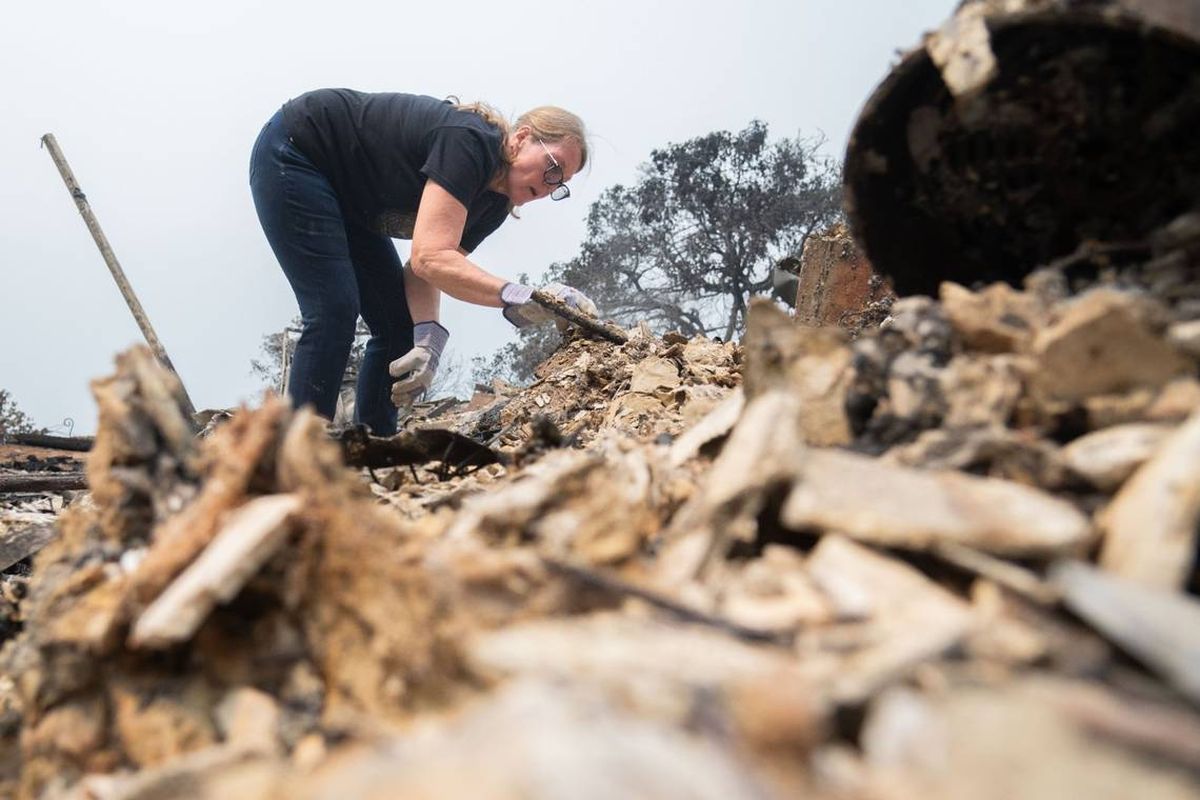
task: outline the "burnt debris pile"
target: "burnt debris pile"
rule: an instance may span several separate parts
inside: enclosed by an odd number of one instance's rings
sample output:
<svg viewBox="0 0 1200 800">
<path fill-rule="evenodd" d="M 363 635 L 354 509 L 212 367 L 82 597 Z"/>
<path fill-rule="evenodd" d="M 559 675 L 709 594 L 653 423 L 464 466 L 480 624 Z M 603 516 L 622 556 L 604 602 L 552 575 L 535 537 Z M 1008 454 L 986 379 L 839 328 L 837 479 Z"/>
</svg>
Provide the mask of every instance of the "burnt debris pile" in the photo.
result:
<svg viewBox="0 0 1200 800">
<path fill-rule="evenodd" d="M 0 493 L 0 794 L 29 800 L 169 798 L 873 798 L 1171 798 L 1200 796 L 1200 281 L 1196 129 L 1194 2 L 1082 2 L 970 2 L 901 64 L 864 110 L 846 166 L 853 242 L 843 230 L 814 238 L 800 263 L 797 315 L 760 300 L 738 344 L 632 329 L 602 340 L 575 329 L 523 389 L 497 382 L 469 400 L 425 403 L 392 439 L 328 430 L 323 421 L 276 398 L 210 419 L 198 435 L 180 383 L 142 347 L 120 354 L 114 374 L 92 383 L 101 421 L 86 461 L 86 491 Z M 75 457 L 3 444 L 0 479 L 63 469 L 79 481 Z"/>
<path fill-rule="evenodd" d="M 851 339 L 838 329 L 802 326 L 767 302 L 756 306 L 742 345 L 636 332 L 624 346 L 575 337 L 543 365 L 533 386 L 480 392 L 470 403 L 441 404 L 409 431 L 472 438 L 495 456 L 463 466 L 434 458 L 368 468 L 346 467 L 347 448 L 315 417 L 270 398 L 194 439 L 172 380 L 144 349 L 121 355 L 115 376 L 94 383 L 102 422 L 87 464 L 91 494 L 60 515 L 57 535 L 36 557 L 17 627 L 0 656 L 8 786 L 21 797 L 279 796 L 475 796 L 483 780 L 497 796 L 673 796 L 978 797 L 1055 792 L 1063 781 L 1095 796 L 1182 796 L 1197 791 L 1200 696 L 1195 555 L 1200 499 L 1200 389 L 1196 324 L 1172 321 L 1169 306 L 1149 293 L 1105 286 L 1064 295 L 1060 275 L 1038 273 L 1029 289 L 941 287 L 940 299 L 901 298 L 883 326 Z"/>
</svg>

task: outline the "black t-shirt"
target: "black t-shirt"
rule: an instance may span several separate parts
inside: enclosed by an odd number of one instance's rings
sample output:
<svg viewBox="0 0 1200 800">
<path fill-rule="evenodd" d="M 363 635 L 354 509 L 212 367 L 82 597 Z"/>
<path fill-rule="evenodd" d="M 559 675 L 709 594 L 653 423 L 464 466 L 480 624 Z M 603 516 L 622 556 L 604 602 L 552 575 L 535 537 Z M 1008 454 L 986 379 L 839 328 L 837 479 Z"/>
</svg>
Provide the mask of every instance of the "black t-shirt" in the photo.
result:
<svg viewBox="0 0 1200 800">
<path fill-rule="evenodd" d="M 294 144 L 328 177 L 345 212 L 362 225 L 395 238 L 410 238 L 425 180 L 432 179 L 465 206 L 469 212 L 460 244 L 468 253 L 504 222 L 508 212 L 508 198 L 487 188 L 501 164 L 502 133 L 477 114 L 456 109 L 451 103 L 430 97 L 398 93 L 369 94 L 346 89 L 320 89 L 300 96 L 283 105 L 284 120 Z"/>
</svg>

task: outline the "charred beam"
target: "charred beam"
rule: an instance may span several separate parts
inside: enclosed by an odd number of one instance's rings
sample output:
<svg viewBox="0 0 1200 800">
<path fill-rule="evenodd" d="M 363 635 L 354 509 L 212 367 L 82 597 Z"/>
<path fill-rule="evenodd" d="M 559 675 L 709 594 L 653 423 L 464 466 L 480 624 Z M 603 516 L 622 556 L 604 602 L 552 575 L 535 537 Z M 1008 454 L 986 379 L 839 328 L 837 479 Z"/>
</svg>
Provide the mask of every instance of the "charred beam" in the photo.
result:
<svg viewBox="0 0 1200 800">
<path fill-rule="evenodd" d="M 86 490 L 88 486 L 86 475 L 81 472 L 77 473 L 46 475 L 0 475 L 0 494 L 26 492 L 39 492 L 43 491 L 56 492 L 79 490 Z"/>
<path fill-rule="evenodd" d="M 35 433 L 11 434 L 7 440 L 13 444 L 62 450 L 85 452 L 90 450 L 94 443 L 94 437 L 66 437 Z"/>
<path fill-rule="evenodd" d="M 625 344 L 628 340 L 628 335 L 618 328 L 593 318 L 571 307 L 546 292 L 539 290 L 534 290 L 532 299 L 561 318 L 581 328 L 587 332 L 599 338 L 618 344 Z"/>
</svg>

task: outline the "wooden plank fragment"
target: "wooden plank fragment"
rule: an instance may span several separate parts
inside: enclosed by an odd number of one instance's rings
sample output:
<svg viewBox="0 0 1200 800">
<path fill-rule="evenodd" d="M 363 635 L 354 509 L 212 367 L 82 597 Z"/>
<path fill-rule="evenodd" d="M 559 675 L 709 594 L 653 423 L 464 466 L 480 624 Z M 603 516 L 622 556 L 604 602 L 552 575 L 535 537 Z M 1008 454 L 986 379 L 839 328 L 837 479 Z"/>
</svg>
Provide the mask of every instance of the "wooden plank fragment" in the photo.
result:
<svg viewBox="0 0 1200 800">
<path fill-rule="evenodd" d="M 853 705 L 867 700 L 882 688 L 902 678 L 923 662 L 934 659 L 957 644 L 968 632 L 973 617 L 967 604 L 901 561 L 870 550 L 836 533 L 824 537 L 807 562 L 809 574 L 817 584 L 847 616 L 861 619 L 861 646 L 839 659 L 833 682 L 832 695 L 838 702 Z"/>
<path fill-rule="evenodd" d="M 1166 731 L 1160 720 L 1148 721 L 1157 730 L 1131 731 L 1149 720 L 1133 721 L 1120 738 L 1086 723 L 1079 712 L 1067 707 L 1100 702 L 1127 708 L 1127 699 L 1096 683 L 1034 673 L 996 684 L 961 684 L 940 692 L 910 693 L 873 706 L 863 727 L 865 758 L 870 768 L 866 787 L 851 796 L 887 800 L 1058 800 L 1069 797 L 1093 800 L 1183 800 L 1197 797 L 1196 774 L 1163 759 L 1187 755 L 1178 742 L 1168 750 L 1152 740 Z M 1142 713 L 1130 707 L 1126 713 Z"/>
<path fill-rule="evenodd" d="M 636 598 L 685 622 L 706 626 L 748 641 L 785 644 L 787 638 L 768 630 L 751 628 L 686 605 L 662 593 L 626 581 L 615 575 L 543 556 L 542 561 L 551 571 L 561 574 L 588 587 L 611 593 L 618 596 Z"/>
<path fill-rule="evenodd" d="M 290 530 L 289 518 L 301 506 L 301 499 L 295 493 L 262 497 L 248 502 L 233 513 L 207 548 L 136 620 L 130 636 L 130 646 L 160 648 L 189 639 L 218 603 L 227 602 L 234 597 L 283 542 Z"/>
<path fill-rule="evenodd" d="M 56 531 L 54 524 L 46 519 L 47 515 L 21 514 L 17 519 L 15 515 L 0 516 L 0 572 L 39 551 L 55 537 Z M 36 521 L 21 521 L 20 518 L 35 518 Z"/>
<path fill-rule="evenodd" d="M 1061 592 L 1068 607 L 1106 637 L 1164 677 L 1177 689 L 1196 703 L 1200 703 L 1200 602 L 1182 593 L 1157 589 L 1112 576 L 1081 562 L 1061 562 L 1051 569 L 1051 580 Z"/>
<path fill-rule="evenodd" d="M 783 482 L 790 482 L 807 449 L 799 437 L 796 424 L 800 411 L 799 400 L 786 390 L 772 389 L 748 401 L 721 451 L 703 480 L 702 488 L 674 516 L 668 538 L 672 543 L 661 560 L 656 581 L 662 585 L 673 585 L 705 572 L 714 559 L 723 555 L 731 543 L 738 540 L 751 541 L 757 534 L 757 516 L 767 501 L 767 487 Z"/>
<path fill-rule="evenodd" d="M 1057 590 L 1030 570 L 1006 560 L 999 559 L 955 542 L 940 542 L 934 548 L 934 553 L 949 563 L 987 579 L 1039 605 L 1054 605 L 1060 600 Z"/>
<path fill-rule="evenodd" d="M 1074 721 L 1090 733 L 1156 756 L 1169 759 L 1200 773 L 1200 718 L 1183 707 L 1168 706 L 1121 695 L 1097 685 L 1081 684 L 1068 691 L 1056 692 L 1052 701 Z"/>
<path fill-rule="evenodd" d="M 286 402 L 278 398 L 269 398 L 259 410 L 240 413 L 218 431 L 220 448 L 200 495 L 178 514 L 166 520 L 154 533 L 154 543 L 131 577 L 131 592 L 136 603 L 149 603 L 204 549 L 218 532 L 221 516 L 244 502 L 251 481 L 264 456 L 278 445 L 279 425 L 290 411 Z M 219 442 L 215 434 L 210 443 Z"/>
<path fill-rule="evenodd" d="M 1103 568 L 1123 578 L 1161 589 L 1180 588 L 1185 585 L 1194 562 L 1197 544 L 1197 527 L 1200 522 L 1200 411 L 1196 411 L 1125 484 L 1112 502 L 1097 518 L 1104 537 L 1100 563 Z"/>
<path fill-rule="evenodd" d="M 698 698 L 722 698 L 737 715 L 739 704 L 749 699 L 746 694 L 764 694 L 780 714 L 763 714 L 758 707 L 760 724 L 770 724 L 766 717 L 792 717 L 794 724 L 787 726 L 796 733 L 819 726 L 827 705 L 809 671 L 783 650 L 749 644 L 712 630 L 629 613 L 602 612 L 585 616 L 523 622 L 474 636 L 466 643 L 465 656 L 469 669 L 484 680 L 504 679 L 518 681 L 534 678 L 560 684 L 599 687 L 618 697 L 645 716 L 680 723 L 687 721 Z"/>
</svg>

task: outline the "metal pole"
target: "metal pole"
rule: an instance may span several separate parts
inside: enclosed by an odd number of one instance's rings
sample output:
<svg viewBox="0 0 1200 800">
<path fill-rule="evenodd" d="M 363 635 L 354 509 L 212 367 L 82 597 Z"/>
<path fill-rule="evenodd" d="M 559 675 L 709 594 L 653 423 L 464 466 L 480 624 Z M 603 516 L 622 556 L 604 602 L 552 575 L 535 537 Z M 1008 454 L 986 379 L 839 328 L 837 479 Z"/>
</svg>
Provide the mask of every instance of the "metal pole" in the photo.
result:
<svg viewBox="0 0 1200 800">
<path fill-rule="evenodd" d="M 159 361 L 179 379 L 188 416 L 195 415 L 195 408 L 183 382 L 153 328 L 150 321 L 127 279 L 86 198 L 55 139 L 52 133 L 47 133 L 41 139 L 42 143 L 48 150 L 116 283 L 147 343 Z"/>
<path fill-rule="evenodd" d="M 287 387 L 291 363 L 290 333 L 290 328 L 286 327 L 280 335 L 281 349 L 281 367 L 280 380 L 277 389 L 280 396 L 285 396 L 287 392 Z"/>
</svg>

